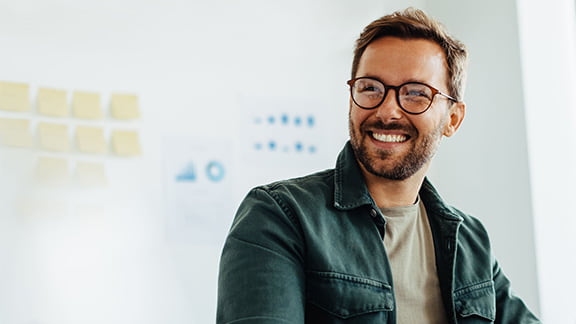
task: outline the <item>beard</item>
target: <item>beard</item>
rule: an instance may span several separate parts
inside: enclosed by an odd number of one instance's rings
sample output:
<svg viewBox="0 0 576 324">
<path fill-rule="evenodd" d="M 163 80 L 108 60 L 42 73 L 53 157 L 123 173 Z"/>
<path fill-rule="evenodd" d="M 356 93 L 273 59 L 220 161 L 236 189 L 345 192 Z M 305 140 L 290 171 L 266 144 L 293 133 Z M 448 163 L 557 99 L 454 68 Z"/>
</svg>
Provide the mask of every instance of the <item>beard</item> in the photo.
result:
<svg viewBox="0 0 576 324">
<path fill-rule="evenodd" d="M 418 131 L 411 125 L 404 125 L 397 123 L 391 123 L 385 124 L 379 121 L 368 124 L 361 124 L 359 129 L 349 117 L 349 130 L 352 147 L 356 157 L 365 170 L 376 176 L 391 180 L 404 180 L 409 178 L 421 169 L 426 163 L 430 161 L 435 154 L 442 136 L 442 122 L 438 127 L 428 134 L 420 135 Z M 371 135 L 365 129 L 369 129 L 391 130 L 401 130 L 407 132 L 413 140 L 420 139 L 419 142 L 414 141 L 409 151 L 403 154 L 394 161 L 394 155 L 398 153 L 388 150 L 376 150 L 372 155 L 364 141 Z"/>
</svg>

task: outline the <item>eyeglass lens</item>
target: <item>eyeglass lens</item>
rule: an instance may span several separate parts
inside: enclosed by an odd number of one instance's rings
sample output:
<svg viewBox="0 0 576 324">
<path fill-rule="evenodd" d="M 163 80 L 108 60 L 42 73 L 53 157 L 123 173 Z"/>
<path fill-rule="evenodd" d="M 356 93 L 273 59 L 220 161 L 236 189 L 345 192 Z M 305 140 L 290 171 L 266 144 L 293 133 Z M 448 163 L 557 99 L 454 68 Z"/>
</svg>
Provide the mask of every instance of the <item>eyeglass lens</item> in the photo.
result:
<svg viewBox="0 0 576 324">
<path fill-rule="evenodd" d="M 419 113 L 425 111 L 430 105 L 434 95 L 433 90 L 429 87 L 423 84 L 417 83 L 405 83 L 395 90 L 397 91 L 396 98 L 399 105 L 405 110 L 412 113 Z M 351 90 L 352 96 L 355 103 L 362 108 L 369 109 L 375 108 L 383 102 L 386 92 L 386 86 L 381 82 L 377 80 L 365 78 L 354 80 Z M 387 88 L 395 88 L 390 86 Z"/>
</svg>

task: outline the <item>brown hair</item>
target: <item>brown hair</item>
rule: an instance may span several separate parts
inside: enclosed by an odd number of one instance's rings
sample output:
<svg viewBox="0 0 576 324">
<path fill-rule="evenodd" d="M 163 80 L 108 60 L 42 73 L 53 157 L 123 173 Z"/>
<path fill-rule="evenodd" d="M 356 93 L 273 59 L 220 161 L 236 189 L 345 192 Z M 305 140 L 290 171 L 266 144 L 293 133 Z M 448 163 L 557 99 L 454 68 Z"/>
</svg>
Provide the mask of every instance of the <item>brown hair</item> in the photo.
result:
<svg viewBox="0 0 576 324">
<path fill-rule="evenodd" d="M 377 39 L 388 36 L 398 37 L 405 39 L 425 39 L 433 41 L 439 45 L 445 52 L 448 75 L 448 87 L 449 95 L 462 102 L 465 84 L 467 60 L 468 54 L 465 45 L 448 34 L 443 25 L 429 16 L 421 10 L 413 8 L 408 8 L 382 17 L 374 21 L 367 26 L 360 35 L 356 42 L 352 67 L 352 78 L 356 77 L 357 72 L 360 59 L 366 48 L 369 44 Z"/>
</svg>

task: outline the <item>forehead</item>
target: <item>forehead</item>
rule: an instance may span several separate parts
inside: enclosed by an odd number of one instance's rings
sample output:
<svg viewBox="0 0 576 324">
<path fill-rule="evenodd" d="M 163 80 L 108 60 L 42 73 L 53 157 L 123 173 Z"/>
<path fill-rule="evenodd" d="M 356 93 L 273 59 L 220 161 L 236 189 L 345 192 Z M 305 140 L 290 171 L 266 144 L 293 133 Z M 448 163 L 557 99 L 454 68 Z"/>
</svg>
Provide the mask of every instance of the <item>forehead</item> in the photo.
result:
<svg viewBox="0 0 576 324">
<path fill-rule="evenodd" d="M 417 81 L 429 84 L 442 90 L 446 90 L 447 72 L 445 53 L 441 47 L 436 43 L 430 40 L 424 39 L 403 39 L 395 37 L 384 37 L 374 41 L 368 45 L 360 59 L 356 77 L 369 76 L 378 78 L 387 84 L 394 85 L 410 81 Z"/>
</svg>

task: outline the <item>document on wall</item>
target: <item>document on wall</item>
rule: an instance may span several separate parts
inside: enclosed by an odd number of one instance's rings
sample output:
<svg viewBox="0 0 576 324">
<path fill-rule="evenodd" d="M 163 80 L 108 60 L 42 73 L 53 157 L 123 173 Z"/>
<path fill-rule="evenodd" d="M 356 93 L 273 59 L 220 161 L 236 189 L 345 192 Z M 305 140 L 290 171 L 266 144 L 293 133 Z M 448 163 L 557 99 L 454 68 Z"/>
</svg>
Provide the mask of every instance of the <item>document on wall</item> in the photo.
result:
<svg viewBox="0 0 576 324">
<path fill-rule="evenodd" d="M 169 240 L 181 240 L 199 243 L 209 243 L 220 242 L 228 230 L 236 205 L 232 202 L 233 178 L 233 157 L 234 147 L 229 141 L 200 137 L 175 136 L 164 138 L 164 203 L 166 214 L 166 227 Z"/>
<path fill-rule="evenodd" d="M 240 99 L 239 138 L 240 164 L 243 170 L 241 182 L 251 186 L 276 180 L 300 176 L 333 166 L 337 152 L 341 145 L 340 141 L 331 130 L 331 126 L 336 124 L 324 112 L 328 110 L 324 105 L 311 98 L 285 98 L 245 97 Z"/>
</svg>

